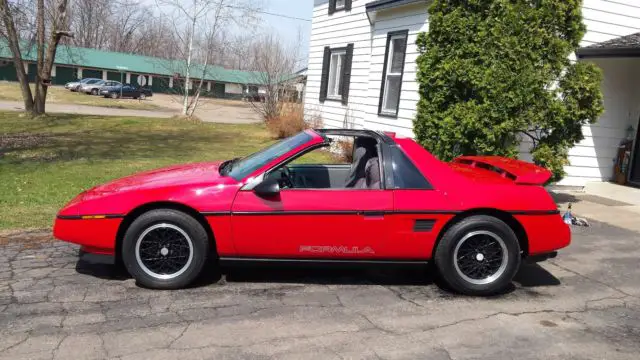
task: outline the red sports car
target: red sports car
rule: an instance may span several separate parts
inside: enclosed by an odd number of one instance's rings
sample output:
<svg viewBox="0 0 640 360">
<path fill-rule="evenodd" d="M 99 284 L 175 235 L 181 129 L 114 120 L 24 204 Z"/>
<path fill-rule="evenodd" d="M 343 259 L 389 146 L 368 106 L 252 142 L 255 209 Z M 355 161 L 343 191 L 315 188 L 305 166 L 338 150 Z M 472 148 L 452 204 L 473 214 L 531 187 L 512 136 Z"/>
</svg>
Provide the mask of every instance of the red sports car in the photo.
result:
<svg viewBox="0 0 640 360">
<path fill-rule="evenodd" d="M 121 261 L 141 286 L 160 289 L 182 288 L 194 282 L 209 259 L 219 267 L 230 263 L 273 262 L 389 264 L 425 264 L 432 261 L 444 281 L 453 289 L 464 294 L 485 295 L 499 292 L 509 285 L 524 258 L 543 259 L 555 256 L 557 250 L 570 244 L 570 229 L 563 221 L 553 200 L 542 186 L 551 176 L 548 170 L 522 161 L 497 157 L 464 156 L 447 163 L 440 161 L 411 139 L 373 130 L 306 130 L 245 158 L 216 162 L 179 165 L 146 172 L 119 179 L 83 192 L 63 208 L 57 216 L 54 231 L 55 238 L 82 245 L 81 256 Z M 351 164 L 309 164 L 296 160 L 316 150 L 326 154 L 345 148 L 342 143 L 352 144 Z"/>
</svg>

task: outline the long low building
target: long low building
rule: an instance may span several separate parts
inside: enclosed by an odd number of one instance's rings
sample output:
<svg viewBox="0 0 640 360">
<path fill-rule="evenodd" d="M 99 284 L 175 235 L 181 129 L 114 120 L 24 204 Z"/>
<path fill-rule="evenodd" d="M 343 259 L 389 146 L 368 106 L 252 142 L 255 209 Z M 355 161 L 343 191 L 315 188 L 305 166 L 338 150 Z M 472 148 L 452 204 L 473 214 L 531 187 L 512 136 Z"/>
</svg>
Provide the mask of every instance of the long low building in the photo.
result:
<svg viewBox="0 0 640 360">
<path fill-rule="evenodd" d="M 183 92 L 186 69 L 185 61 L 178 60 L 170 60 L 153 57 L 60 45 L 59 44 L 52 72 L 52 85 L 61 85 L 84 78 L 100 78 L 106 80 L 113 80 L 145 86 L 149 86 L 154 92 L 163 93 Z M 221 98 L 238 98 L 247 92 L 257 93 L 260 80 L 258 73 L 249 71 L 229 70 L 219 66 L 208 65 L 206 71 L 199 63 L 191 66 L 191 79 L 189 89 L 197 88 L 200 79 L 204 79 L 203 87 L 205 95 Z M 5 42 L 0 47 L 0 81 L 17 81 L 16 71 L 9 48 Z M 25 63 L 25 69 L 30 81 L 34 81 L 36 76 L 36 47 L 25 44 L 22 51 L 22 56 Z"/>
</svg>

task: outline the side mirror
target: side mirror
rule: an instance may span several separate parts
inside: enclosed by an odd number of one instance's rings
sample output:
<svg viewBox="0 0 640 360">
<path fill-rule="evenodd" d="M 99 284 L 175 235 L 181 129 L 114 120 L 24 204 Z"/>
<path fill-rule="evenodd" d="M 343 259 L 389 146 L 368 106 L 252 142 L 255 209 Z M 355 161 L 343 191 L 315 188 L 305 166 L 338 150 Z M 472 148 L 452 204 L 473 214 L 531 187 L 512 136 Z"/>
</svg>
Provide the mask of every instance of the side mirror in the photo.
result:
<svg viewBox="0 0 640 360">
<path fill-rule="evenodd" d="M 265 198 L 270 198 L 278 196 L 280 192 L 280 187 L 278 179 L 274 177 L 271 177 L 266 179 L 259 184 L 254 187 L 253 190 L 258 196 Z"/>
</svg>

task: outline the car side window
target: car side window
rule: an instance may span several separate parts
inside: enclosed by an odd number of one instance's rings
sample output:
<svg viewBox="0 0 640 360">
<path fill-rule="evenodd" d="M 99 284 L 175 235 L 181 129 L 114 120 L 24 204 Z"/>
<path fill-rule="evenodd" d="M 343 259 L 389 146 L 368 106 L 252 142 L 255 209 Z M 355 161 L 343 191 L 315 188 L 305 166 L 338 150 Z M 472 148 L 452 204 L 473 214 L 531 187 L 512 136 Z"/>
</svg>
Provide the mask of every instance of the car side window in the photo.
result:
<svg viewBox="0 0 640 360">
<path fill-rule="evenodd" d="M 278 179 L 282 189 L 331 189 L 354 190 L 374 190 L 382 188 L 382 172 L 377 141 L 372 138 L 358 138 L 343 136 L 331 136 L 332 141 L 324 146 L 308 152 L 269 173 L 268 177 Z"/>
<path fill-rule="evenodd" d="M 397 146 L 392 146 L 391 149 L 392 162 L 394 185 L 394 189 L 432 189 L 431 185 L 402 150 Z"/>
</svg>

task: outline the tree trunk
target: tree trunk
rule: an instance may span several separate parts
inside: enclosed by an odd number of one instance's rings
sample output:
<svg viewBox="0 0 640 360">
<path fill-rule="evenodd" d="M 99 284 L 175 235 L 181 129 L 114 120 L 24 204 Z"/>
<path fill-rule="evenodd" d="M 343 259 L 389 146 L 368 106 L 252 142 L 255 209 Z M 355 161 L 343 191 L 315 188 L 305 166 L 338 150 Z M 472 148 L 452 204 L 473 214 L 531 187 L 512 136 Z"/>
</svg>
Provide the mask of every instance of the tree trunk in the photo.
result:
<svg viewBox="0 0 640 360">
<path fill-rule="evenodd" d="M 0 0 L 0 15 L 6 28 L 8 44 L 12 54 L 18 80 L 20 84 L 26 112 L 36 115 L 44 114 L 47 94 L 47 87 L 50 82 L 51 74 L 58 44 L 62 36 L 71 36 L 69 32 L 61 29 L 66 23 L 66 15 L 68 0 L 56 0 L 54 12 L 55 16 L 51 25 L 51 36 L 45 45 L 45 0 L 37 0 L 36 13 L 36 40 L 37 58 L 35 90 L 35 99 L 31 90 L 25 70 L 20 47 L 20 43 L 11 12 L 8 0 Z"/>
<path fill-rule="evenodd" d="M 208 54 L 205 58 L 205 63 L 204 61 L 202 76 L 200 79 L 196 92 L 195 92 L 193 100 L 189 103 L 188 111 L 187 115 L 192 117 L 199 103 L 200 96 L 201 94 L 202 86 L 204 82 L 204 78 L 207 72 L 209 58 Z"/>
<path fill-rule="evenodd" d="M 2 19 L 5 26 L 8 43 L 10 49 L 12 53 L 13 61 L 15 67 L 18 80 L 20 84 L 25 110 L 26 112 L 33 113 L 34 109 L 34 105 L 32 93 L 30 88 L 22 59 L 20 44 L 14 22 L 9 5 L 8 0 L 0 0 L 0 10 Z"/>
<path fill-rule="evenodd" d="M 50 36 L 47 45 L 46 52 L 42 54 L 39 52 L 39 57 L 38 62 L 42 64 L 42 69 L 38 73 L 39 80 L 36 83 L 36 112 L 39 114 L 44 114 L 45 110 L 48 86 L 51 81 L 51 74 L 57 50 L 58 45 L 62 36 L 72 36 L 67 32 L 60 29 L 66 22 L 66 13 L 68 4 L 68 0 L 58 0 L 56 4 L 56 16 L 54 20 Z M 44 26 L 42 37 L 44 43 Z"/>
<path fill-rule="evenodd" d="M 37 31 L 36 35 L 37 57 L 37 66 L 35 84 L 34 114 L 44 114 L 45 110 L 46 88 L 42 85 L 43 81 L 42 74 L 43 76 L 44 53 L 45 42 L 44 7 L 44 0 L 37 0 L 36 25 Z"/>
<path fill-rule="evenodd" d="M 186 71 L 185 78 L 183 103 L 182 114 L 188 117 L 189 101 L 190 73 L 193 47 L 193 40 L 194 36 L 197 17 L 196 13 L 197 9 L 196 3 L 194 0 L 194 14 L 192 18 L 191 28 L 189 32 L 189 38 L 186 67 Z"/>
</svg>

